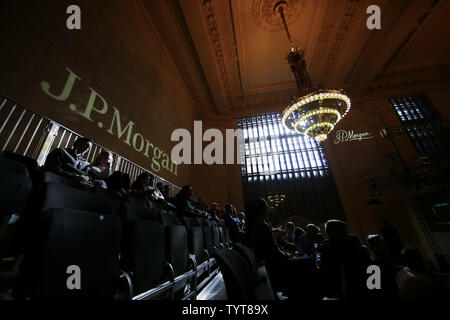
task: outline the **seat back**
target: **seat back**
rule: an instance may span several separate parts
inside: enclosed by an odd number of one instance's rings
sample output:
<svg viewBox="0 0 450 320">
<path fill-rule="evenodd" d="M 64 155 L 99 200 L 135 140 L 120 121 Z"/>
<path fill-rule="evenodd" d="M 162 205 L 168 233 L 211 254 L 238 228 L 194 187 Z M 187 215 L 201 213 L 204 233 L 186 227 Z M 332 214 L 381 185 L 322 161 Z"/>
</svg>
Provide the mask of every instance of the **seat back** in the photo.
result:
<svg viewBox="0 0 450 320">
<path fill-rule="evenodd" d="M 83 185 L 73 177 L 69 177 L 61 175 L 45 170 L 42 171 L 42 175 L 43 183 L 45 184 L 50 183 L 54 183 L 71 187 L 81 189 L 83 189 Z"/>
<path fill-rule="evenodd" d="M 32 271 L 31 299 L 51 299 L 55 300 L 76 299 L 113 299 L 120 275 L 119 258 L 121 242 L 121 224 L 118 216 L 100 214 L 96 213 L 66 209 L 49 209 L 44 222 L 46 231 L 43 235 L 42 242 L 37 245 L 33 260 L 30 264 Z M 75 270 L 70 268 L 75 266 Z M 76 287 L 79 282 L 80 287 Z"/>
<path fill-rule="evenodd" d="M 188 262 L 188 249 L 187 242 L 188 242 L 186 229 L 182 226 L 178 225 L 165 225 L 166 239 L 166 257 L 168 261 L 173 266 L 174 272 L 176 276 L 181 274 L 185 272 L 187 268 Z"/>
<path fill-rule="evenodd" d="M 119 201 L 111 198 L 106 198 L 94 193 L 51 182 L 46 184 L 43 191 L 43 199 L 40 211 L 42 213 L 52 208 L 62 208 L 93 212 L 105 215 L 119 215 L 121 206 Z"/>
<path fill-rule="evenodd" d="M 15 153 L 7 151 L 4 151 L 2 155 L 6 158 L 13 160 L 21 164 L 26 167 L 29 173 L 30 177 L 33 182 L 34 183 L 39 181 L 36 180 L 39 180 L 40 176 L 40 169 L 36 160 L 32 158 Z"/>
<path fill-rule="evenodd" d="M 256 278 L 257 261 L 253 251 L 248 247 L 240 243 L 234 243 L 233 248 L 240 254 L 241 254 L 248 264 L 251 270 L 255 277 Z"/>
<path fill-rule="evenodd" d="M 27 168 L 21 164 L 13 160 L 0 156 L 0 215 L 9 215 L 13 213 L 17 214 L 23 212 L 31 190 L 32 184 Z"/>
<path fill-rule="evenodd" d="M 245 259 L 238 253 L 234 250 L 225 248 L 214 251 L 213 255 L 218 262 L 221 271 L 223 275 L 228 299 L 231 300 L 252 300 L 255 296 L 255 286 L 256 286 L 254 277 Z"/>
<path fill-rule="evenodd" d="M 134 202 L 124 202 L 125 210 L 126 215 L 125 218 L 126 221 L 139 220 L 146 220 L 158 222 L 161 222 L 161 218 L 156 210 L 153 210 L 147 207 L 143 206 L 138 203 Z"/>
<path fill-rule="evenodd" d="M 161 210 L 160 214 L 162 223 L 164 225 L 166 236 L 166 256 L 167 260 L 172 266 L 176 275 L 179 275 L 185 271 L 187 267 L 188 257 L 188 237 L 186 229 L 181 223 L 179 219 L 176 216 L 174 212 L 169 211 L 165 210 Z"/>
<path fill-rule="evenodd" d="M 256 282 L 255 295 L 255 300 L 274 300 L 275 296 L 269 276 L 266 269 L 265 265 L 258 266 L 257 262 L 256 257 L 252 249 L 240 243 L 235 243 L 234 248 L 246 261 L 251 270 Z"/>
<path fill-rule="evenodd" d="M 27 168 L 21 164 L 13 160 L 0 156 L 0 257 L 10 255 L 14 255 L 20 246 L 16 240 L 19 236 L 23 223 L 23 217 L 20 217 L 24 212 L 31 194 L 32 184 Z"/>
<path fill-rule="evenodd" d="M 146 291 L 164 281 L 166 260 L 165 255 L 165 234 L 163 225 L 156 221 L 140 219 L 133 216 L 124 225 L 124 239 L 123 243 L 121 264 L 124 271 L 131 272 L 135 295 Z"/>
<path fill-rule="evenodd" d="M 200 226 L 201 226 L 203 235 L 205 249 L 206 249 L 210 252 L 212 252 L 214 248 L 214 244 L 212 234 L 209 223 L 206 219 L 202 218 L 195 218 Z"/>
<path fill-rule="evenodd" d="M 206 258 L 204 250 L 206 249 L 205 247 L 202 227 L 198 225 L 198 221 L 196 219 L 188 217 L 182 217 L 181 219 L 183 224 L 185 225 L 188 237 L 188 252 L 194 255 L 198 263 L 203 262 Z"/>
</svg>

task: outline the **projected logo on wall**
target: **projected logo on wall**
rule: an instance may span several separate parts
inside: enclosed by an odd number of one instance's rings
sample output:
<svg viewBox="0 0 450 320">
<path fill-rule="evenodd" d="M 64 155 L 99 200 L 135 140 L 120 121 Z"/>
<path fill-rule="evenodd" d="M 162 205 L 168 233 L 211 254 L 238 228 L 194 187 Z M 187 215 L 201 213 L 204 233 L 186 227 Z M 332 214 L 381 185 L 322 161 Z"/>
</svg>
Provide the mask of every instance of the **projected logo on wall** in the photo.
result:
<svg viewBox="0 0 450 320">
<path fill-rule="evenodd" d="M 80 110 L 80 106 L 70 103 L 68 106 L 71 111 L 94 123 L 93 115 L 106 115 L 109 110 L 112 115 L 112 119 L 109 125 L 106 129 L 108 133 L 115 136 L 123 142 L 135 150 L 151 160 L 151 167 L 155 172 L 159 172 L 162 167 L 176 176 L 177 174 L 177 164 L 170 160 L 169 155 L 157 146 L 152 143 L 136 130 L 134 121 L 129 121 L 126 124 L 121 121 L 120 111 L 114 107 L 110 111 L 107 101 L 89 86 L 91 92 L 84 110 Z M 57 94 L 50 93 L 50 84 L 46 81 L 42 81 L 40 85 L 42 90 L 49 96 L 58 101 L 66 101 L 69 97 L 72 91 L 74 85 L 77 80 L 82 79 L 69 69 L 65 68 L 69 73 L 67 80 L 61 93 Z M 100 129 L 104 127 L 104 123 L 98 120 L 97 125 Z"/>
<path fill-rule="evenodd" d="M 341 142 L 359 141 L 366 140 L 374 138 L 373 137 L 372 133 L 368 132 L 358 133 L 354 133 L 353 129 L 349 131 L 343 130 L 337 130 L 336 133 L 335 138 L 333 142 L 334 144 L 343 143 Z"/>
</svg>

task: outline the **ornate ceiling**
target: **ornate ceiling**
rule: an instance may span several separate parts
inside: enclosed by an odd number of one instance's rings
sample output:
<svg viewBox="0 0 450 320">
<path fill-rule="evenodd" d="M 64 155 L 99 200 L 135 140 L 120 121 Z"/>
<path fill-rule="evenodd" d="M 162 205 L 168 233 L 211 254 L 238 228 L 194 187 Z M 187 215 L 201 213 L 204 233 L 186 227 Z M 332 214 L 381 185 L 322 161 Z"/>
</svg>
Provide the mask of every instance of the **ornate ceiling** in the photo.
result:
<svg viewBox="0 0 450 320">
<path fill-rule="evenodd" d="M 345 88 L 354 101 L 399 94 L 413 93 L 426 87 L 450 87 L 450 43 L 447 38 L 450 31 L 450 0 L 285 0 L 288 27 L 295 43 L 305 48 L 309 74 L 314 83 L 330 88 Z M 276 0 L 143 0 L 178 70 L 200 111 L 206 117 L 226 118 L 272 111 L 281 111 L 295 92 L 295 80 L 285 59 L 289 43 L 280 18 L 273 11 Z M 381 8 L 382 21 L 381 30 L 370 30 L 366 27 L 367 7 L 374 4 Z"/>
</svg>

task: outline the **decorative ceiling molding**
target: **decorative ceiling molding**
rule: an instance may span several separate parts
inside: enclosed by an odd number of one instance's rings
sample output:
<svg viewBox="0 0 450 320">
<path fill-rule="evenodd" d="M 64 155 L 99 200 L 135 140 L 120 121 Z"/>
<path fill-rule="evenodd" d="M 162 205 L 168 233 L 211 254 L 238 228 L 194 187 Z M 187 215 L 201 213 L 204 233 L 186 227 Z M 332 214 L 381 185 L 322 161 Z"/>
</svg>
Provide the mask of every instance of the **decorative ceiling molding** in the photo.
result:
<svg viewBox="0 0 450 320">
<path fill-rule="evenodd" d="M 317 42 L 320 44 L 329 43 L 331 40 L 330 36 L 333 31 L 335 34 L 334 39 L 328 47 L 327 53 L 324 58 L 325 63 L 323 64 L 322 71 L 317 79 L 317 84 L 325 84 L 327 78 L 334 69 L 337 58 L 341 50 L 342 44 L 347 36 L 348 32 L 354 24 L 357 13 L 362 8 L 362 4 L 361 0 L 349 0 L 346 5 L 342 20 L 335 20 L 339 17 L 335 14 L 340 10 L 337 8 L 343 4 L 339 1 L 332 1 L 329 6 Z"/>
<path fill-rule="evenodd" d="M 421 91 L 427 86 L 440 86 L 449 87 L 450 81 L 450 74 L 442 75 L 435 74 L 433 75 L 426 76 L 419 78 L 409 78 L 402 81 L 392 82 L 387 82 L 379 84 L 372 85 L 367 89 L 366 94 L 368 96 L 372 94 L 388 93 L 389 92 L 408 89 L 417 89 Z M 409 93 L 413 93 L 410 90 Z"/>
<path fill-rule="evenodd" d="M 275 5 L 280 1 L 278 0 L 253 0 L 252 11 L 252 15 L 257 25 L 269 32 L 278 32 L 284 29 L 284 27 L 279 15 L 274 13 L 273 9 Z M 304 10 L 306 2 L 305 0 L 285 0 L 284 9 L 285 16 L 287 24 L 291 22 L 299 20 Z"/>
<path fill-rule="evenodd" d="M 218 28 L 214 3 L 214 0 L 199 0 L 202 4 L 202 13 L 205 23 L 207 27 L 210 41 L 214 49 L 216 66 L 220 74 L 220 78 L 223 90 L 225 94 L 226 101 L 229 106 L 231 106 L 233 100 L 232 97 L 232 91 L 226 61 L 225 54 L 225 50 L 230 49 L 224 47 Z M 233 48 L 231 48 L 231 52 L 233 52 Z"/>
</svg>

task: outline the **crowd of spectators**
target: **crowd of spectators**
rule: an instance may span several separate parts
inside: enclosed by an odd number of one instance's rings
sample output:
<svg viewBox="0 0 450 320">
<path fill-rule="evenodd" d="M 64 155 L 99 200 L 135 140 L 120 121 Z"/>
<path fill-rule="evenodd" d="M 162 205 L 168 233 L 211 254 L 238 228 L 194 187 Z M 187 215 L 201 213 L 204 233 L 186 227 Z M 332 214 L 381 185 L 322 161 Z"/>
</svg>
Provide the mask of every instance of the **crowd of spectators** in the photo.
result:
<svg viewBox="0 0 450 320">
<path fill-rule="evenodd" d="M 357 235 L 349 233 L 345 222 L 338 220 L 329 220 L 324 225 L 324 233 L 318 225 L 308 224 L 304 229 L 290 222 L 276 228 L 272 226 L 268 218 L 268 205 L 264 199 L 256 199 L 246 204 L 246 243 L 253 248 L 259 260 L 264 261 L 274 287 L 286 293 L 287 297 L 299 297 L 303 299 L 376 300 L 409 300 L 443 298 L 449 291 L 444 285 L 445 282 L 429 269 L 417 248 L 399 246 L 401 242 L 394 228 L 389 226 L 389 244 L 381 234 L 368 235 L 366 247 Z M 376 289 L 370 289 L 367 283 L 371 273 L 366 270 L 372 265 L 380 267 L 380 283 Z M 385 234 L 388 223 L 384 221 L 381 233 Z"/>
<path fill-rule="evenodd" d="M 303 228 L 290 222 L 278 227 L 273 227 L 268 218 L 268 205 L 264 199 L 256 199 L 247 203 L 244 212 L 238 212 L 235 206 L 229 203 L 222 207 L 214 201 L 208 205 L 201 197 L 194 201 L 192 185 L 184 186 L 173 198 L 170 193 L 170 185 L 164 185 L 159 182 L 154 187 L 154 176 L 147 172 L 141 173 L 131 185 L 129 176 L 119 171 L 112 171 L 112 153 L 105 151 L 101 152 L 91 165 L 83 156 L 92 148 L 92 142 L 86 138 L 78 138 L 72 148 L 58 148 L 50 153 L 45 164 L 45 169 L 61 175 L 71 177 L 87 188 L 102 188 L 110 190 L 121 197 L 132 197 L 147 200 L 161 201 L 166 205 L 171 205 L 179 216 L 206 218 L 221 223 L 228 227 L 233 241 L 244 243 L 253 249 L 259 261 L 264 261 L 273 286 L 276 290 L 280 290 L 289 297 L 304 299 L 341 299 L 345 300 L 372 299 L 408 299 L 433 298 L 439 296 L 440 284 L 430 271 L 420 253 L 417 249 L 403 246 L 394 228 L 385 220 L 380 234 L 369 235 L 365 246 L 357 235 L 350 234 L 344 221 L 330 220 L 324 224 L 324 230 L 315 224 L 308 224 Z M 367 285 L 368 274 L 366 269 L 371 265 L 377 265 L 381 271 L 381 289 L 370 290 Z"/>
<path fill-rule="evenodd" d="M 129 174 L 118 171 L 113 171 L 112 166 L 113 156 L 111 152 L 105 150 L 101 151 L 93 162 L 89 163 L 85 157 L 92 147 L 92 141 L 88 138 L 81 137 L 76 140 L 71 148 L 58 148 L 52 151 L 48 156 L 44 165 L 44 169 L 62 176 L 71 177 L 86 189 L 100 188 L 109 190 L 121 198 L 133 197 L 144 200 L 158 200 L 170 202 L 174 200 L 171 196 L 171 188 L 170 184 L 164 185 L 159 181 L 154 188 L 154 176 L 147 172 L 141 173 L 131 185 Z"/>
</svg>

